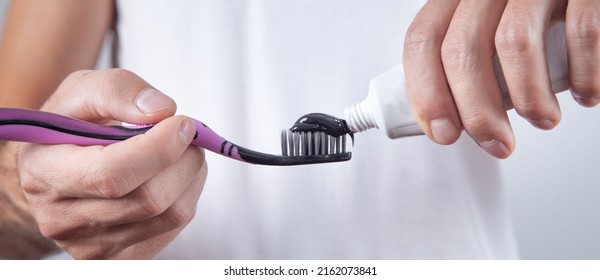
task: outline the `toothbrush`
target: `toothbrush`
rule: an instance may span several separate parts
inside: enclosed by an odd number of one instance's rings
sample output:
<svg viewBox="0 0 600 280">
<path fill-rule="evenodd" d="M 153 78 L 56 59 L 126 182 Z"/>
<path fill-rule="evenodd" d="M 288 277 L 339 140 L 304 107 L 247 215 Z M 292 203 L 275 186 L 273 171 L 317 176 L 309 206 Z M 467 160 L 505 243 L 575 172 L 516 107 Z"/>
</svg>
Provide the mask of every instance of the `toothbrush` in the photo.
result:
<svg viewBox="0 0 600 280">
<path fill-rule="evenodd" d="M 26 142 L 42 144 L 74 144 L 82 146 L 102 145 L 104 146 L 119 142 L 144 133 L 153 127 L 153 125 L 144 125 L 132 127 L 120 126 L 104 126 L 47 112 L 27 109 L 5 108 L 0 108 L 0 139 L 4 140 Z M 341 149 L 333 150 L 319 144 L 315 147 L 322 152 L 317 154 L 299 153 L 292 153 L 280 156 L 262 153 L 236 145 L 220 136 L 203 123 L 193 119 L 197 132 L 191 144 L 232 159 L 252 164 L 281 166 L 325 163 L 345 161 L 351 159 L 351 153 Z M 330 142 L 323 142 L 324 146 Z"/>
</svg>

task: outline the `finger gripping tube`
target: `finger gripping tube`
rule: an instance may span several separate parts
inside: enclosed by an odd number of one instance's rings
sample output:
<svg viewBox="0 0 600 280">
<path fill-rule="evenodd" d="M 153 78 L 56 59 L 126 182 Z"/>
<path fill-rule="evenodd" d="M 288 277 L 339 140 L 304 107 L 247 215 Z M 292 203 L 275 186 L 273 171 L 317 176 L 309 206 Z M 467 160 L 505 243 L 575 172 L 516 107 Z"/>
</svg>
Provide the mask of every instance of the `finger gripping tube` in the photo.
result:
<svg viewBox="0 0 600 280">
<path fill-rule="evenodd" d="M 390 138 L 396 138 L 424 134 L 415 120 L 407 95 L 403 64 L 399 65 L 378 76 L 371 80 L 367 97 L 362 101 L 345 109 L 344 116 L 352 132 L 359 132 L 374 128 L 382 128 Z M 569 89 L 568 64 L 565 38 L 564 23 L 556 23 L 549 28 L 546 41 L 546 54 L 552 89 L 556 93 L 564 91 Z M 498 57 L 494 56 L 493 60 L 496 75 L 503 97 L 504 107 L 508 110 L 513 108 L 508 89 Z"/>
</svg>

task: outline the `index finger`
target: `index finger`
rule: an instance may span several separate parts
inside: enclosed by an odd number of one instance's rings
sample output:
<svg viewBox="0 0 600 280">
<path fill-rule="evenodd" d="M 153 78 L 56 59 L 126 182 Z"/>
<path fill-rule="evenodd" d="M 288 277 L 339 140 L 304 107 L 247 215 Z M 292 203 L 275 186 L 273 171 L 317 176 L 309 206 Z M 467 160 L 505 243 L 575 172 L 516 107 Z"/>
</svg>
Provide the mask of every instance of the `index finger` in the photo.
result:
<svg viewBox="0 0 600 280">
<path fill-rule="evenodd" d="M 454 12 L 460 1 L 453 1 L 441 0 L 439 1 L 428 1 L 415 18 L 408 30 L 405 42 L 403 60 L 408 94 L 417 122 L 430 139 L 440 144 L 450 144 L 456 141 L 460 134 L 462 125 L 449 88 L 444 71 L 441 58 L 441 46 Z"/>
</svg>

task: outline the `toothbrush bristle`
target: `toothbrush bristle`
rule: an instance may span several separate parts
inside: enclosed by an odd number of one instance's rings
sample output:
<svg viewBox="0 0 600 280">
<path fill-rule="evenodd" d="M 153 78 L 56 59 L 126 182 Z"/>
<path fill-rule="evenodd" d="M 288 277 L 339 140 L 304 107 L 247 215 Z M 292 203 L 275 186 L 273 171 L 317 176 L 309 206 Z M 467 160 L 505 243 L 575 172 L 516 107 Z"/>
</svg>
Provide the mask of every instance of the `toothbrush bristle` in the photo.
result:
<svg viewBox="0 0 600 280">
<path fill-rule="evenodd" d="M 313 132 L 309 131 L 293 132 L 288 129 L 284 129 L 281 133 L 282 156 L 307 156 L 316 155 L 339 154 L 346 153 L 346 135 L 339 136 L 337 137 L 328 135 L 324 132 Z"/>
</svg>

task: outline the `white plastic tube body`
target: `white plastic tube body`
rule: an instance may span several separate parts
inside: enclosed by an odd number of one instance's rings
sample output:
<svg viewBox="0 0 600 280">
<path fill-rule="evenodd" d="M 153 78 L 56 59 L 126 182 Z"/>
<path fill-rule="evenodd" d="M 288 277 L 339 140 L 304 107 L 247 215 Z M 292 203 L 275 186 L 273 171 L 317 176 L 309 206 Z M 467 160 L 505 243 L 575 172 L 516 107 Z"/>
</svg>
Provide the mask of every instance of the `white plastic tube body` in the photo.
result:
<svg viewBox="0 0 600 280">
<path fill-rule="evenodd" d="M 396 138 L 424 134 L 415 120 L 406 92 L 406 85 L 403 66 L 399 65 L 376 77 L 370 81 L 368 96 L 363 101 L 345 109 L 344 117 L 350 129 L 354 132 L 360 132 L 372 128 L 383 128 L 390 138 Z M 565 41 L 564 24 L 559 23 L 551 26 L 548 31 L 546 49 L 550 76 L 552 83 L 552 89 L 556 93 L 569 89 L 568 72 L 568 64 Z M 495 72 L 503 95 L 505 107 L 510 110 L 512 105 L 505 80 L 497 57 L 494 57 Z"/>
</svg>

